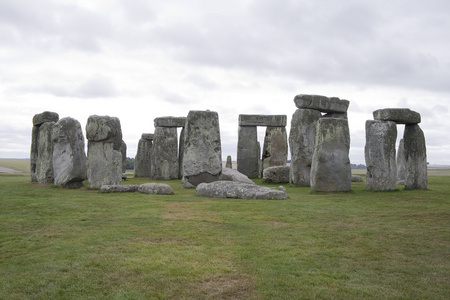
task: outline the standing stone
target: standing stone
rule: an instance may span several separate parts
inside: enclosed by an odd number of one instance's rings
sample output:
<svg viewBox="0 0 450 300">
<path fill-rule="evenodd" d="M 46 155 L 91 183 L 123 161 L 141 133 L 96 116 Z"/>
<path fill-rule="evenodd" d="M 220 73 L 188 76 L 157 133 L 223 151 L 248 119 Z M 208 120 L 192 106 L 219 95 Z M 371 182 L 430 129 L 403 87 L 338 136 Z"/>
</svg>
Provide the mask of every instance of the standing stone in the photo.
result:
<svg viewBox="0 0 450 300">
<path fill-rule="evenodd" d="M 405 162 L 406 169 L 405 188 L 408 189 L 427 189 L 427 165 L 426 146 L 424 134 L 419 125 L 417 124 L 406 124 L 403 138 L 404 140 Z"/>
<path fill-rule="evenodd" d="M 122 140 L 120 151 L 121 151 L 122 159 L 122 173 L 126 173 L 126 157 L 127 147 L 126 143 Z"/>
<path fill-rule="evenodd" d="M 181 179 L 182 179 L 183 173 L 182 168 L 183 170 L 183 162 L 184 148 L 185 130 L 184 126 L 183 126 L 180 133 L 179 144 L 178 154 L 179 168 L 179 174 L 178 178 Z"/>
<path fill-rule="evenodd" d="M 349 191 L 351 188 L 351 170 L 349 157 L 350 137 L 348 123 L 347 119 L 329 118 L 322 118 L 317 121 L 316 128 L 315 147 L 312 159 L 311 174 L 311 190 L 316 191 L 332 192 Z"/>
<path fill-rule="evenodd" d="M 260 152 L 258 143 L 257 138 L 257 126 L 239 126 L 238 138 L 237 157 L 237 170 L 241 173 L 251 178 L 258 178 L 259 172 L 259 164 Z"/>
<path fill-rule="evenodd" d="M 35 173 L 36 179 L 38 183 L 53 183 L 54 179 L 53 158 L 53 150 L 52 133 L 55 122 L 44 122 L 39 128 L 38 136 L 37 141 L 37 159 Z"/>
<path fill-rule="evenodd" d="M 310 178 L 312 159 L 314 150 L 314 146 L 316 123 L 322 116 L 320 112 L 316 110 L 306 109 L 297 109 L 292 118 L 289 139 L 289 143 L 291 154 L 291 160 L 290 181 L 295 185 L 306 186 L 310 186 Z"/>
<path fill-rule="evenodd" d="M 183 161 L 183 181 L 185 187 L 189 187 L 196 186 L 200 183 L 204 182 L 208 183 L 218 180 L 222 170 L 221 144 L 220 135 L 219 121 L 217 112 L 207 111 L 190 111 L 187 117 L 185 129 L 184 154 Z"/>
<path fill-rule="evenodd" d="M 275 166 L 285 166 L 287 162 L 288 147 L 287 140 L 287 135 L 285 127 L 270 127 L 269 125 L 266 129 L 263 152 L 262 155 L 262 172 L 265 168 Z"/>
<path fill-rule="evenodd" d="M 226 164 L 226 168 L 228 168 L 232 169 L 232 159 L 230 155 L 228 155 L 227 158 Z"/>
<path fill-rule="evenodd" d="M 137 153 L 135 157 L 134 172 L 134 177 L 151 177 L 151 161 L 153 141 L 153 134 L 147 134 L 143 133 L 139 141 L 138 146 Z"/>
<path fill-rule="evenodd" d="M 73 188 L 80 187 L 83 185 L 83 181 L 87 178 L 87 173 L 85 147 L 84 138 L 81 126 L 79 122 L 73 118 L 67 117 L 58 121 L 53 128 L 52 138 L 54 147 L 53 152 L 54 184 L 58 186 Z"/>
<path fill-rule="evenodd" d="M 405 185 L 406 171 L 405 153 L 404 150 L 404 141 L 405 140 L 401 139 L 398 147 L 396 164 L 397 166 L 397 184 Z"/>
<path fill-rule="evenodd" d="M 177 179 L 179 175 L 178 146 L 177 127 L 157 127 L 155 128 L 152 152 L 152 158 L 151 179 L 158 180 Z"/>
<path fill-rule="evenodd" d="M 86 134 L 88 141 L 87 168 L 88 187 L 92 189 L 100 189 L 102 185 L 113 185 L 120 184 L 122 179 L 122 156 L 121 152 L 122 142 L 122 134 L 120 120 L 115 117 L 93 115 L 88 118 L 86 129 Z"/>
<path fill-rule="evenodd" d="M 366 189 L 376 191 L 395 190 L 397 181 L 396 153 L 395 146 L 397 135 L 396 123 L 389 121 L 368 120 L 366 123 L 366 134 L 365 157 L 367 170 L 366 181 Z"/>
<path fill-rule="evenodd" d="M 38 138 L 39 130 L 40 126 L 46 122 L 55 122 L 55 123 L 59 120 L 59 116 L 57 113 L 46 111 L 42 112 L 44 113 L 37 114 L 33 116 L 32 122 L 33 126 L 32 131 L 31 147 L 30 156 L 30 176 L 32 182 L 38 182 L 36 173 L 38 161 Z"/>
</svg>

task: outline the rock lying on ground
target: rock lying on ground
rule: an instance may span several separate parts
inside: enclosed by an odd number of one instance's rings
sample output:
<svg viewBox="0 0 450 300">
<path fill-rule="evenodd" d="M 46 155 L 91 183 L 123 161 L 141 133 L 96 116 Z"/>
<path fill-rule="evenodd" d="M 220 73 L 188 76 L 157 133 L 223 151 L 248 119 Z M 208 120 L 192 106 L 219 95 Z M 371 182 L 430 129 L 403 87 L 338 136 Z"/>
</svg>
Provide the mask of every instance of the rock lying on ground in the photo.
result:
<svg viewBox="0 0 450 300">
<path fill-rule="evenodd" d="M 269 167 L 263 170 L 263 182 L 268 183 L 289 183 L 290 175 L 290 166 L 272 166 L 274 167 Z"/>
<path fill-rule="evenodd" d="M 174 193 L 172 189 L 168 184 L 160 183 L 146 183 L 139 185 L 103 185 L 99 192 L 103 193 L 122 192 L 138 192 L 148 194 L 158 194 L 173 195 Z"/>
<path fill-rule="evenodd" d="M 245 175 L 237 170 L 229 168 L 223 168 L 222 171 L 221 176 L 220 174 L 219 180 L 226 181 L 230 181 L 241 182 L 250 184 L 254 184 L 254 182 Z"/>
<path fill-rule="evenodd" d="M 351 177 L 351 181 L 354 182 L 363 182 L 363 178 L 361 176 L 357 175 L 352 175 Z"/>
<path fill-rule="evenodd" d="M 104 185 L 100 187 L 100 192 L 104 193 L 117 192 L 136 192 L 138 189 L 139 185 Z"/>
<path fill-rule="evenodd" d="M 266 187 L 259 186 L 254 184 L 249 184 L 240 182 L 228 181 L 216 181 L 211 183 L 202 183 L 197 186 L 196 191 L 197 195 L 202 196 L 217 198 L 225 198 L 248 199 L 266 199 L 281 200 L 289 198 L 284 191 L 276 190 Z"/>
</svg>

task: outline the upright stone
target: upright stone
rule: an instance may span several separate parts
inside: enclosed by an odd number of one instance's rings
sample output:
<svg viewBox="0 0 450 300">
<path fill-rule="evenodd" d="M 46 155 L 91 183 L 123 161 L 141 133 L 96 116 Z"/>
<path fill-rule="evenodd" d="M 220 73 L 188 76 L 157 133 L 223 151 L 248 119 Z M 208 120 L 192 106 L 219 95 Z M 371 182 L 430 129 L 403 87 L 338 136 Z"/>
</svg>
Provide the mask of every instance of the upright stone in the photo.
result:
<svg viewBox="0 0 450 300">
<path fill-rule="evenodd" d="M 38 183 L 53 183 L 54 181 L 53 156 L 53 150 L 52 133 L 55 122 L 44 122 L 39 128 L 37 143 L 37 152 L 36 173 L 36 178 Z"/>
<path fill-rule="evenodd" d="M 85 147 L 84 138 L 81 126 L 79 122 L 73 118 L 67 117 L 58 121 L 53 128 L 52 138 L 54 147 L 53 152 L 54 184 L 58 186 L 73 188 L 81 187 L 83 185 L 83 181 L 87 178 L 87 173 Z"/>
<path fill-rule="evenodd" d="M 141 138 L 138 143 L 138 147 L 137 152 L 135 157 L 134 172 L 134 177 L 151 177 L 151 161 L 153 141 L 153 134 L 145 134 L 145 133 L 141 135 Z"/>
<path fill-rule="evenodd" d="M 351 170 L 349 157 L 350 137 L 348 123 L 347 119 L 329 118 L 322 118 L 317 121 L 316 128 L 315 147 L 312 160 L 311 173 L 311 189 L 314 191 L 334 192 L 349 191 L 351 188 Z"/>
<path fill-rule="evenodd" d="M 122 173 L 126 173 L 126 160 L 127 156 L 126 155 L 127 151 L 127 147 L 126 143 L 122 140 L 120 151 L 122 156 Z"/>
<path fill-rule="evenodd" d="M 121 183 L 122 177 L 122 156 L 121 152 L 122 142 L 122 134 L 120 120 L 115 117 L 93 115 L 88 118 L 86 129 L 86 134 L 88 141 L 87 166 L 87 175 L 89 188 L 94 189 L 100 189 L 102 185 L 116 185 Z"/>
<path fill-rule="evenodd" d="M 183 162 L 184 148 L 185 130 L 184 126 L 183 126 L 180 133 L 179 144 L 178 154 L 179 168 L 179 174 L 178 178 L 182 180 L 183 174 L 182 168 L 183 170 Z"/>
<path fill-rule="evenodd" d="M 287 162 L 288 147 L 287 140 L 287 135 L 285 127 L 270 127 L 269 125 L 266 129 L 263 152 L 262 155 L 262 173 L 266 167 L 281 166 L 285 166 Z"/>
<path fill-rule="evenodd" d="M 365 126 L 366 134 L 365 157 L 367 170 L 366 181 L 366 189 L 376 191 L 395 190 L 397 181 L 396 153 L 395 146 L 397 135 L 396 123 L 389 121 L 367 120 Z"/>
<path fill-rule="evenodd" d="M 228 168 L 232 169 L 232 159 L 230 155 L 228 155 L 227 158 L 226 164 L 226 168 Z"/>
<path fill-rule="evenodd" d="M 427 189 L 427 165 L 426 146 L 424 134 L 419 125 L 417 124 L 406 124 L 403 138 L 404 140 L 405 162 L 405 169 L 406 173 L 405 184 L 405 189 Z"/>
<path fill-rule="evenodd" d="M 151 179 L 156 180 L 178 179 L 179 175 L 178 146 L 177 127 L 157 127 L 155 128 L 152 152 L 152 158 Z"/>
<path fill-rule="evenodd" d="M 251 178 L 258 178 L 259 172 L 259 168 L 260 152 L 258 143 L 257 138 L 257 126 L 239 126 L 238 136 L 237 159 L 237 170 L 241 173 Z"/>
<path fill-rule="evenodd" d="M 401 184 L 403 185 L 405 184 L 406 172 L 405 151 L 404 153 L 404 141 L 405 140 L 401 139 L 398 147 L 396 164 L 397 166 L 397 184 Z"/>
<path fill-rule="evenodd" d="M 196 186 L 203 182 L 212 182 L 218 180 L 222 169 L 221 146 L 219 120 L 217 112 L 207 111 L 190 111 L 187 117 L 185 129 L 184 154 L 183 161 L 183 180 L 185 187 L 189 187 Z"/>
<path fill-rule="evenodd" d="M 56 123 L 59 119 L 59 115 L 57 113 L 46 111 L 42 112 L 44 113 L 37 114 L 33 116 L 32 122 L 33 126 L 32 131 L 31 147 L 30 156 L 30 176 L 32 182 L 38 182 L 36 173 L 38 161 L 38 141 L 39 129 L 42 124 L 46 122 L 52 122 Z"/>
<path fill-rule="evenodd" d="M 310 177 L 315 136 L 316 124 L 321 117 L 322 116 L 320 112 L 316 110 L 306 109 L 297 109 L 292 118 L 289 139 L 289 144 L 291 153 L 290 180 L 294 185 L 306 186 L 310 186 Z"/>
</svg>

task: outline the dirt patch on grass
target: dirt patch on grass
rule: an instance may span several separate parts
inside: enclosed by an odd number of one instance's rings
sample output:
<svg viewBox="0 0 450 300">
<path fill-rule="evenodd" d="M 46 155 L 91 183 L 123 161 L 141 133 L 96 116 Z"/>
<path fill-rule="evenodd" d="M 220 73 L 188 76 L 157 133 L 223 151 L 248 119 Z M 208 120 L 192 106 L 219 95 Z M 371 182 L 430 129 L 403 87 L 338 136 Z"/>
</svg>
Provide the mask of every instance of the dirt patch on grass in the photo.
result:
<svg viewBox="0 0 450 300">
<path fill-rule="evenodd" d="M 9 168 L 0 166 L 0 173 L 15 174 L 20 174 L 24 172 L 16 170 Z"/>
<path fill-rule="evenodd" d="M 196 284 L 194 288 L 199 290 L 204 296 L 205 294 L 205 299 L 258 299 L 257 294 L 254 290 L 254 284 L 252 278 L 248 275 L 238 274 L 230 275 L 222 275 L 209 278 L 200 283 Z"/>
</svg>

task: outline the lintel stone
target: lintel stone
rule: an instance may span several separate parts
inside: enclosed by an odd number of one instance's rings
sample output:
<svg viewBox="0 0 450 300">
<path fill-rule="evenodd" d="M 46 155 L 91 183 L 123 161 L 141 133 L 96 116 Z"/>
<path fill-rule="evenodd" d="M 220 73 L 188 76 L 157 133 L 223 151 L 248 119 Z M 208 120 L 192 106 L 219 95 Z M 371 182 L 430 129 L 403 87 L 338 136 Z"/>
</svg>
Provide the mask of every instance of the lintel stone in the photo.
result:
<svg viewBox="0 0 450 300">
<path fill-rule="evenodd" d="M 346 113 L 349 105 L 349 101 L 342 99 L 342 100 L 337 97 L 329 97 L 331 98 L 325 96 L 315 95 L 300 94 L 294 97 L 294 102 L 297 108 L 306 109 L 314 109 L 326 113 Z"/>
<path fill-rule="evenodd" d="M 186 122 L 186 117 L 159 117 L 154 119 L 154 126 L 157 127 L 184 127 Z"/>
<path fill-rule="evenodd" d="M 373 116 L 375 120 L 388 121 L 392 121 L 398 124 L 417 124 L 421 122 L 421 115 L 418 113 L 407 108 L 387 108 L 385 109 L 381 109 L 373 111 Z"/>
<path fill-rule="evenodd" d="M 34 115 L 33 119 L 32 121 L 34 126 L 39 126 L 46 122 L 58 122 L 59 118 L 59 116 L 57 113 L 48 111 L 47 111 L 42 112 L 42 113 Z"/>
<path fill-rule="evenodd" d="M 252 115 L 240 114 L 239 117 L 239 126 L 260 126 L 281 127 L 285 127 L 287 122 L 287 116 L 285 115 Z"/>
<path fill-rule="evenodd" d="M 153 140 L 154 138 L 154 134 L 148 133 L 143 133 L 141 136 L 142 139 L 147 140 Z"/>
</svg>

